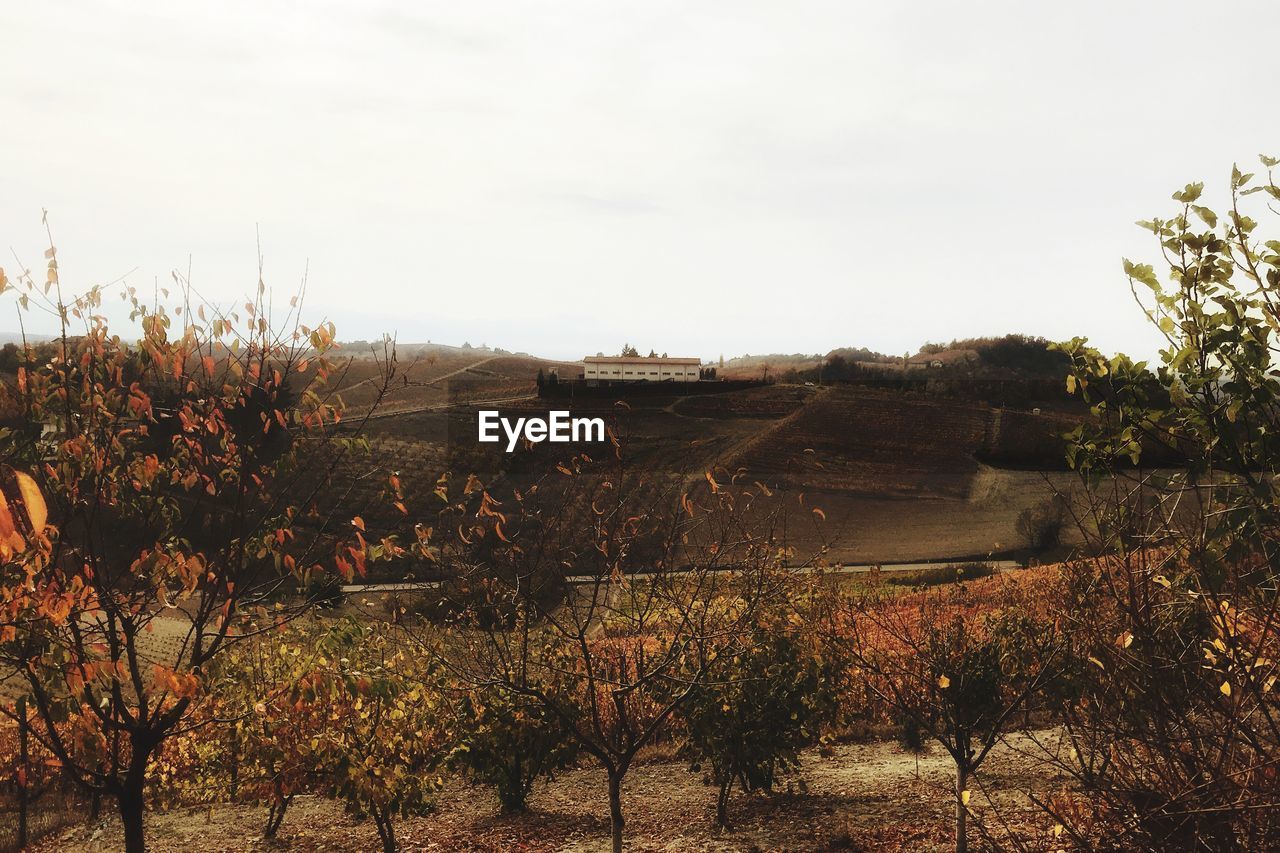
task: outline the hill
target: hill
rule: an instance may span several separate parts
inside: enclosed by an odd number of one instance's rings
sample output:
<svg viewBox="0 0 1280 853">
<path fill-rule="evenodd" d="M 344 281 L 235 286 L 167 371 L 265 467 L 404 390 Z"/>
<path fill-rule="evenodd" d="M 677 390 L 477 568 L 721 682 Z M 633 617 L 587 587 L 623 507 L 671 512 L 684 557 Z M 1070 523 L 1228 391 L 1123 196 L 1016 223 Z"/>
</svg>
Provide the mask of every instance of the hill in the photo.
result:
<svg viewBox="0 0 1280 853">
<path fill-rule="evenodd" d="M 896 390 L 848 385 L 820 388 L 780 384 L 708 396 L 580 399 L 567 404 L 575 415 L 600 415 L 620 441 L 620 465 L 674 482 L 700 483 L 708 469 L 730 489 L 771 491 L 801 523 L 791 529 L 792 544 L 801 549 L 819 548 L 825 539 L 835 540 L 832 559 L 853 563 L 937 560 L 1011 552 L 1023 547 L 1014 530 L 1018 512 L 1044 500 L 1054 488 L 1069 489 L 1073 476 L 1063 469 L 1061 434 L 1078 422 L 1078 415 L 1060 412 L 1036 413 Z M 394 397 L 389 411 L 368 424 L 371 456 L 350 461 L 351 490 L 342 492 L 375 533 L 390 532 L 403 518 L 380 496 L 385 476 L 367 476 L 367 466 L 399 472 L 411 517 L 420 518 L 437 508 L 431 496 L 440 473 L 474 474 L 497 494 L 527 487 L 578 451 L 602 460 L 613 457 L 611 445 L 538 444 L 511 452 L 476 441 L 478 400 L 510 417 L 540 415 L 567 405 L 510 393 L 534 363 L 497 360 L 467 367 L 444 384 L 461 383 L 451 394 L 430 386 L 414 389 L 415 405 Z M 450 361 L 430 367 L 438 376 L 460 369 Z M 819 531 L 812 523 L 812 507 L 819 507 L 827 518 Z"/>
<path fill-rule="evenodd" d="M 580 370 L 578 363 L 549 360 L 497 350 L 429 345 L 397 345 L 398 375 L 395 386 L 384 399 L 379 412 L 386 414 L 490 397 L 506 398 L 535 394 L 538 371 L 575 377 Z M 348 407 L 352 416 L 360 414 L 375 401 L 382 370 L 370 351 L 360 349 L 358 345 L 345 345 L 335 360 L 341 367 L 331 385 Z"/>
</svg>

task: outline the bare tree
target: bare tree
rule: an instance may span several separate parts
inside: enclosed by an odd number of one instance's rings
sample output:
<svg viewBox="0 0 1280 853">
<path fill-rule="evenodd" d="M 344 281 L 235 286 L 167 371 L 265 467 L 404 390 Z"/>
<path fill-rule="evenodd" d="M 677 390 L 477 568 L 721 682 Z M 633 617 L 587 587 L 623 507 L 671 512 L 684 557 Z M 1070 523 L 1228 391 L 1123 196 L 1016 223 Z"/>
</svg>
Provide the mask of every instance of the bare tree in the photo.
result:
<svg viewBox="0 0 1280 853">
<path fill-rule="evenodd" d="M 613 850 L 622 850 L 624 828 L 623 783 L 639 750 L 663 736 L 672 717 L 713 674 L 717 661 L 739 649 L 760 604 L 778 593 L 780 544 L 756 493 L 721 489 L 709 473 L 700 489 L 686 489 L 680 480 L 660 482 L 578 457 L 530 489 L 500 501 L 479 485 L 446 511 L 440 526 L 455 532 L 431 551 L 454 580 L 446 585 L 441 603 L 449 613 L 444 639 L 431 626 L 419 625 L 415 632 L 425 648 L 435 649 L 464 683 L 498 689 L 534 702 L 606 771 Z"/>
<path fill-rule="evenodd" d="M 992 592 L 979 598 L 964 584 L 901 595 L 887 594 L 878 586 L 855 594 L 833 615 L 834 643 L 845 647 L 855 666 L 855 676 L 912 738 L 926 737 L 938 743 L 951 757 L 955 767 L 955 850 L 967 851 L 970 784 L 992 750 L 1018 718 L 1018 713 L 1057 680 L 1063 667 L 1065 643 L 1052 620 L 1033 616 L 1041 609 L 1027 604 L 1031 593 L 1015 582 L 981 581 Z"/>
</svg>

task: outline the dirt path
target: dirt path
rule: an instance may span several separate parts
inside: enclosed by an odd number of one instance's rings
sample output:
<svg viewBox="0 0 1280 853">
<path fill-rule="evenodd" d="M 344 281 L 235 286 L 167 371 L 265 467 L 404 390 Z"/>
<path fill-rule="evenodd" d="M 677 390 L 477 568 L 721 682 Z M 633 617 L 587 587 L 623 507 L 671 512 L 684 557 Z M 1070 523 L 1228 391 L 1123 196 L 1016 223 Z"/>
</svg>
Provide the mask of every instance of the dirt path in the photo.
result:
<svg viewBox="0 0 1280 853">
<path fill-rule="evenodd" d="M 521 394 L 502 398 L 483 400 L 451 401 L 391 410 L 380 410 L 368 415 L 368 419 L 372 420 L 435 411 L 441 411 L 458 407 L 475 407 L 520 401 L 537 398 L 535 394 Z"/>
<path fill-rule="evenodd" d="M 951 846 L 952 770 L 949 757 L 936 749 L 917 760 L 888 742 L 838 745 L 824 756 L 812 750 L 805 755 L 801 769 L 772 796 L 735 796 L 731 809 L 734 830 L 718 831 L 712 825 L 714 793 L 701 772 L 677 761 L 659 761 L 634 767 L 624 787 L 629 851 L 874 850 L 946 850 Z M 562 851 L 585 853 L 608 849 L 607 808 L 603 774 L 593 766 L 565 773 L 536 790 L 526 816 L 500 816 L 491 792 L 454 781 L 442 792 L 435 814 L 401 820 L 396 827 L 401 850 Z M 260 837 L 264 809 L 251 806 L 223 806 L 148 815 L 149 846 L 153 851 L 376 850 L 376 835 L 370 822 L 353 822 L 334 802 L 303 796 L 292 805 L 278 840 L 267 842 Z M 1045 840 L 1051 824 L 1030 806 L 1021 790 L 1055 790 L 1061 785 L 1035 756 L 1027 736 L 1015 735 L 991 754 L 971 797 L 974 823 L 985 823 L 998 840 L 1007 830 L 994 818 L 990 801 L 998 802 L 1010 828 L 1025 839 Z M 118 849 L 120 834 L 115 821 L 68 830 L 37 848 L 85 853 Z M 976 828 L 970 838 L 977 847 L 981 836 Z M 1053 742 L 1051 731 L 1037 735 Z"/>
<path fill-rule="evenodd" d="M 411 386 L 425 388 L 435 386 L 448 379 L 475 369 L 503 357 L 498 355 L 492 355 L 447 372 L 431 379 L 411 382 Z M 366 412 L 357 413 L 353 412 L 346 416 L 351 420 L 357 420 L 368 415 L 369 419 L 447 408 L 449 404 L 431 404 L 396 410 L 381 409 L 370 414 Z M 366 384 L 371 384 L 380 381 L 380 377 L 371 377 L 339 389 L 339 393 L 346 394 Z M 406 370 L 413 369 L 411 364 Z"/>
<path fill-rule="evenodd" d="M 495 360 L 501 356 L 494 355 L 465 366 L 454 370 L 435 378 L 418 384 L 426 386 L 434 385 L 460 374 L 474 369 Z"/>
</svg>

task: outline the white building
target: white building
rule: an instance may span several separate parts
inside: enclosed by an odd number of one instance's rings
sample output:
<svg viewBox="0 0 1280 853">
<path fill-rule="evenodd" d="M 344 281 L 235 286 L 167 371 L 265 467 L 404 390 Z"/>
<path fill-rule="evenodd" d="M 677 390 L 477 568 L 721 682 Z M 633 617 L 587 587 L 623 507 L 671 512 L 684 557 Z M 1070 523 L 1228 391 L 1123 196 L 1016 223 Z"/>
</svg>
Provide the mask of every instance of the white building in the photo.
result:
<svg viewBox="0 0 1280 853">
<path fill-rule="evenodd" d="M 636 357 L 628 356 L 592 356 L 583 359 L 583 379 L 590 380 L 630 381 L 698 381 L 701 363 L 699 358 Z"/>
</svg>

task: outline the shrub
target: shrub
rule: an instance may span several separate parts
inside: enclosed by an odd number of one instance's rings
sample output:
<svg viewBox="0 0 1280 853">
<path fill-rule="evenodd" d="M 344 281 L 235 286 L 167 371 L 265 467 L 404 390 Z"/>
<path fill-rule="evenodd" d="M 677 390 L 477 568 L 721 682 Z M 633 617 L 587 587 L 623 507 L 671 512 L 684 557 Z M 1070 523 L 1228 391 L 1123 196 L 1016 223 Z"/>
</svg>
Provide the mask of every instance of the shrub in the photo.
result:
<svg viewBox="0 0 1280 853">
<path fill-rule="evenodd" d="M 965 585 L 917 592 L 908 597 L 867 594 L 853 600 L 838 640 L 846 644 L 867 688 L 913 743 L 927 737 L 946 749 L 955 766 L 955 850 L 966 851 L 969 785 L 1017 712 L 1054 683 L 1063 664 L 1066 643 L 1051 620 L 1009 618 L 1030 611 L 1027 593 L 1017 584 L 1006 582 L 996 588 L 995 608 L 978 607 Z M 1008 654 L 1010 647 L 1021 651 L 1015 658 Z"/>
<path fill-rule="evenodd" d="M 304 598 L 307 602 L 321 609 L 331 610 L 340 606 L 344 600 L 345 595 L 342 589 L 343 581 L 341 577 L 329 572 L 315 572 L 308 575 L 305 580 L 301 591 Z"/>
<path fill-rule="evenodd" d="M 448 725 L 453 716 L 438 688 L 433 656 L 408 655 L 386 625 L 362 626 L 349 621 L 339 628 L 348 637 L 344 655 L 336 660 L 329 658 L 299 686 L 299 700 L 315 707 L 322 716 L 321 732 L 310 744 L 314 760 L 327 776 L 330 794 L 343 801 L 351 815 L 373 819 L 385 853 L 395 853 L 394 819 L 399 816 L 425 813 L 432 805 L 432 796 L 443 782 L 438 773 L 447 757 Z"/>
<path fill-rule="evenodd" d="M 992 564 L 983 562 L 970 562 L 928 568 L 907 572 L 882 572 L 880 578 L 885 583 L 898 586 L 907 586 L 915 588 L 939 585 L 980 578 L 989 577 L 995 574 L 995 568 Z"/>
<path fill-rule="evenodd" d="M 1165 345 L 1154 368 L 1121 355 L 1106 357 L 1080 338 L 1063 345 L 1073 367 L 1067 382 L 1096 413 L 1070 436 L 1069 460 L 1080 476 L 1089 525 L 1081 531 L 1093 559 L 1069 565 L 1070 586 L 1057 609 L 1080 651 L 1074 696 L 1061 704 L 1066 736 L 1074 746 L 1059 762 L 1083 789 L 1084 814 L 1048 807 L 1075 842 L 1097 849 L 1275 850 L 1280 834 L 1280 741 L 1277 737 L 1280 701 L 1274 689 L 1280 652 L 1276 589 L 1280 519 L 1280 432 L 1275 428 L 1280 396 L 1276 375 L 1280 354 L 1274 319 L 1280 292 L 1280 246 L 1256 232 L 1280 195 L 1272 170 L 1280 161 L 1264 156 L 1265 179 L 1233 169 L 1224 217 L 1199 203 L 1203 184 L 1190 184 L 1173 195 L 1178 205 L 1170 217 L 1139 223 L 1153 233 L 1166 270 L 1125 260 L 1129 285 Z M 1151 437 L 1176 450 L 1182 462 L 1153 471 L 1146 446 Z"/>
<path fill-rule="evenodd" d="M 1060 543 L 1067 520 L 1066 504 L 1060 497 L 1053 497 L 1040 502 L 1032 507 L 1024 508 L 1019 514 L 1015 523 L 1016 532 L 1032 550 L 1039 552 L 1057 547 Z"/>
<path fill-rule="evenodd" d="M 543 704 L 528 697 L 495 687 L 471 690 L 461 699 L 458 717 L 459 736 L 450 763 L 464 770 L 477 780 L 494 788 L 505 812 L 523 811 L 534 783 L 569 765 L 578 755 L 578 747 L 564 722 L 550 713 Z"/>
<path fill-rule="evenodd" d="M 710 763 L 712 780 L 718 785 L 717 822 L 726 827 L 728 799 L 735 783 L 745 792 L 758 790 L 771 791 L 779 774 L 798 765 L 800 748 L 817 740 L 819 727 L 834 717 L 840 685 L 840 669 L 834 657 L 819 642 L 799 613 L 778 611 L 762 614 L 746 637 L 742 649 L 718 667 L 716 675 L 697 689 L 682 713 L 694 754 Z"/>
</svg>

